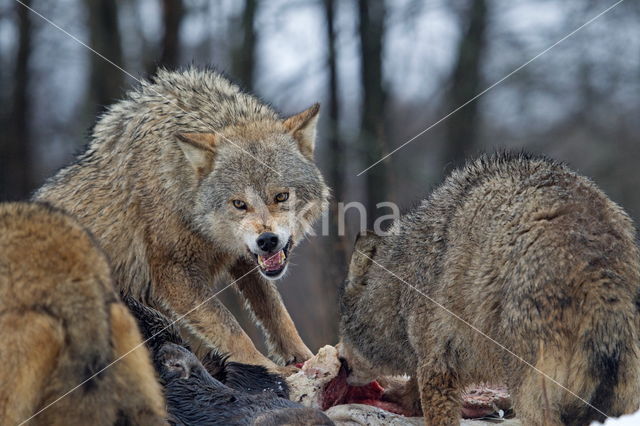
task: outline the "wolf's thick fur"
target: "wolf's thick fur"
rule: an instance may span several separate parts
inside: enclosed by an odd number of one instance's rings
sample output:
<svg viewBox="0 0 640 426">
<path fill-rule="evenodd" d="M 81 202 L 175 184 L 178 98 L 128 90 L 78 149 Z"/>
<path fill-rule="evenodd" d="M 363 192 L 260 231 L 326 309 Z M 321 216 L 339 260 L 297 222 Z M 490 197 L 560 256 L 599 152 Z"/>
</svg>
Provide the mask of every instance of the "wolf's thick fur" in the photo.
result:
<svg viewBox="0 0 640 426">
<path fill-rule="evenodd" d="M 352 382 L 368 380 L 367 375 L 408 373 L 416 380 L 427 425 L 458 424 L 461 388 L 474 382 L 504 380 L 513 393 L 516 415 L 526 424 L 586 424 L 604 416 L 442 308 L 449 310 L 609 416 L 617 416 L 634 411 L 640 406 L 638 332 L 640 277 L 640 258 L 635 241 L 635 229 L 630 218 L 589 180 L 572 172 L 565 166 L 545 159 L 506 154 L 485 156 L 454 172 L 420 207 L 398 220 L 388 237 L 366 236 L 357 241 L 347 281 L 341 295 L 341 328 L 345 355 L 354 371 Z"/>
<path fill-rule="evenodd" d="M 70 391 L 67 395 L 34 417 L 28 424 L 57 425 L 90 424 L 94 425 L 133 424 L 166 424 L 163 398 L 146 348 L 141 346 L 90 380 L 84 381 L 141 343 L 135 321 L 118 299 L 114 290 L 106 257 L 86 231 L 67 214 L 42 204 L 13 203 L 0 205 L 0 342 L 0 417 L 2 424 L 16 424 L 25 420 Z"/>
<path fill-rule="evenodd" d="M 266 255 L 257 247 L 256 238 L 267 231 L 280 237 L 274 251 L 288 254 L 292 246 L 299 242 L 326 205 L 328 191 L 312 158 L 318 109 L 317 105 L 287 119 L 280 118 L 274 110 L 212 71 L 189 69 L 182 72 L 159 71 L 153 82 L 146 82 L 124 100 L 112 106 L 96 125 L 92 141 L 75 163 L 62 170 L 38 191 L 34 198 L 48 201 L 69 211 L 91 230 L 111 259 L 116 286 L 123 292 L 159 309 L 173 318 L 187 313 L 205 300 L 211 299 L 185 317 L 185 326 L 207 345 L 229 354 L 232 360 L 263 365 L 276 370 L 276 365 L 259 353 L 233 317 L 212 295 L 233 279 L 267 336 L 271 354 L 278 360 L 287 362 L 302 361 L 312 355 L 300 338 L 274 284 L 256 272 L 258 254 Z"/>
</svg>

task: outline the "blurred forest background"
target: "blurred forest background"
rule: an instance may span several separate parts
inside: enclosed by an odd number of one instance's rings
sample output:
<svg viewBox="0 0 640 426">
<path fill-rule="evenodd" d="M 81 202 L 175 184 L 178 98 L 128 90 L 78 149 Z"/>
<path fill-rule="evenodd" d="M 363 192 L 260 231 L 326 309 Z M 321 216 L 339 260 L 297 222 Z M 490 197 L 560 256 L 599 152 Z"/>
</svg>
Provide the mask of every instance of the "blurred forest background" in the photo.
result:
<svg viewBox="0 0 640 426">
<path fill-rule="evenodd" d="M 150 76 L 158 66 L 212 65 L 286 114 L 297 112 L 320 100 L 322 117 L 316 157 L 338 201 L 360 200 L 369 208 L 369 221 L 390 211 L 375 208 L 376 203 L 388 199 L 406 209 L 426 195 L 452 167 L 470 155 L 499 148 L 524 149 L 567 161 L 572 167 L 594 179 L 615 201 L 623 205 L 637 221 L 640 217 L 640 1 L 627 0 L 421 136 L 362 176 L 357 173 L 434 123 L 613 4 L 615 0 L 339 0 L 21 0 L 137 78 Z M 22 199 L 81 150 L 99 113 L 120 97 L 137 82 L 13 0 L 0 0 L 0 200 Z M 290 274 L 279 285 L 286 303 L 302 335 L 312 349 L 337 340 L 336 289 L 344 275 L 345 259 L 358 227 L 352 211 L 346 238 L 336 236 L 335 215 L 331 215 L 331 235 L 311 238 L 295 253 Z M 233 291 L 226 291 L 223 298 L 237 312 L 241 305 Z M 242 324 L 257 341 L 259 333 L 242 314 Z"/>
</svg>

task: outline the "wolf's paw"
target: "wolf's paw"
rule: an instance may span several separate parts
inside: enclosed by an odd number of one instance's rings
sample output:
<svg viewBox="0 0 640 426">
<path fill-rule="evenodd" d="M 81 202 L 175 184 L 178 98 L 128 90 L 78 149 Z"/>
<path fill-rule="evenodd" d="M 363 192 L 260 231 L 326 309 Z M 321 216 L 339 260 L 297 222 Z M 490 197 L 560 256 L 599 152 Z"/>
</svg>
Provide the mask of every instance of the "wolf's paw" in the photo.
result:
<svg viewBox="0 0 640 426">
<path fill-rule="evenodd" d="M 290 365 L 301 364 L 313 357 L 313 353 L 308 349 L 305 346 L 305 350 L 304 352 L 300 352 L 290 355 L 286 360 L 286 365 Z"/>
<path fill-rule="evenodd" d="M 303 363 L 314 356 L 314 355 L 306 346 L 302 345 L 301 347 L 293 348 L 288 348 L 283 351 L 281 351 L 280 356 L 283 363 L 288 366 Z"/>
<path fill-rule="evenodd" d="M 268 369 L 273 373 L 275 373 L 285 378 L 295 374 L 300 371 L 300 368 L 293 364 L 289 365 L 283 366 L 278 366 L 272 369 Z"/>
</svg>

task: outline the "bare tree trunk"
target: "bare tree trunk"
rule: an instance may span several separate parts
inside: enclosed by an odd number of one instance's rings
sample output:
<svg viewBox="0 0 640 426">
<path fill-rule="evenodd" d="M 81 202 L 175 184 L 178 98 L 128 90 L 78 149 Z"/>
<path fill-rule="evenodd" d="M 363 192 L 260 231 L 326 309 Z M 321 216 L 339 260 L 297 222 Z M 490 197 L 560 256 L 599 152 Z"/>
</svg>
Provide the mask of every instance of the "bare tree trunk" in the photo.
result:
<svg viewBox="0 0 640 426">
<path fill-rule="evenodd" d="M 381 0 L 359 0 L 359 31 L 361 47 L 361 81 L 363 93 L 363 100 L 360 139 L 360 144 L 367 167 L 378 160 L 386 153 L 385 114 L 386 95 L 383 84 L 382 67 L 382 57 L 384 33 L 385 3 Z M 368 213 L 368 224 L 370 228 L 375 220 L 377 203 L 386 200 L 388 195 L 388 171 L 386 162 L 381 162 L 366 172 L 366 205 Z"/>
<path fill-rule="evenodd" d="M 234 74 L 240 84 L 247 90 L 252 90 L 254 83 L 254 71 L 256 64 L 256 55 L 257 33 L 255 29 L 255 20 L 258 8 L 258 0 L 245 0 L 245 6 L 242 15 L 241 22 L 243 38 L 241 43 L 234 53 L 233 62 Z"/>
<path fill-rule="evenodd" d="M 181 22 L 184 14 L 184 9 L 182 0 L 163 0 L 163 16 L 164 32 L 162 42 L 162 51 L 160 60 L 158 65 L 163 66 L 169 69 L 175 69 L 179 64 L 180 41 L 179 36 Z"/>
<path fill-rule="evenodd" d="M 326 307 L 323 311 L 326 319 L 324 323 L 331 328 L 329 330 L 331 341 L 337 338 L 337 286 L 344 279 L 346 272 L 345 237 L 338 234 L 338 202 L 344 201 L 344 189 L 345 178 L 343 158 L 345 154 L 339 135 L 339 114 L 338 83 L 335 20 L 335 0 L 324 0 L 324 8 L 326 24 L 327 54 L 327 64 L 329 76 L 328 93 L 328 108 L 327 159 L 329 185 L 333 191 L 329 214 L 329 234 L 325 243 L 328 268 L 323 269 L 324 272 L 321 285 L 327 297 Z"/>
<path fill-rule="evenodd" d="M 472 0 L 469 9 L 462 18 L 463 24 L 466 28 L 458 46 L 457 58 L 452 73 L 452 88 L 450 92 L 450 109 L 457 108 L 475 96 L 481 89 L 481 66 L 486 44 L 487 8 L 486 0 Z M 478 102 L 472 102 L 450 117 L 446 122 L 448 139 L 445 154 L 445 161 L 458 165 L 463 162 L 466 156 L 471 153 L 476 143 L 478 116 Z"/>
<path fill-rule="evenodd" d="M 122 52 L 120 32 L 118 24 L 118 2 L 111 0 L 87 0 L 87 4 L 89 15 L 90 43 L 92 48 L 117 65 L 122 66 Z M 90 85 L 88 89 L 88 110 L 94 112 L 93 117 L 99 114 L 109 105 L 120 97 L 124 88 L 124 76 L 123 72 L 97 55 L 90 53 Z"/>
<path fill-rule="evenodd" d="M 344 152 L 339 136 L 339 112 L 338 85 L 336 39 L 334 24 L 335 6 L 335 0 L 324 0 L 326 25 L 327 49 L 327 64 L 329 75 L 328 100 L 328 113 L 329 127 L 327 142 L 328 148 L 329 178 L 334 196 L 334 201 L 342 201 L 344 196 L 344 185 L 345 179 L 343 167 L 343 160 Z"/>
<path fill-rule="evenodd" d="M 18 28 L 18 45 L 13 79 L 15 83 L 7 114 L 4 140 L 0 145 L 0 200 L 16 200 L 25 198 L 33 188 L 33 180 L 32 173 L 33 163 L 30 155 L 31 145 L 29 126 L 29 114 L 31 109 L 29 91 L 31 73 L 29 69 L 29 65 L 32 48 L 31 37 L 31 23 L 28 9 L 20 4 L 15 3 Z M 24 1 L 26 6 L 30 6 L 31 1 Z"/>
</svg>

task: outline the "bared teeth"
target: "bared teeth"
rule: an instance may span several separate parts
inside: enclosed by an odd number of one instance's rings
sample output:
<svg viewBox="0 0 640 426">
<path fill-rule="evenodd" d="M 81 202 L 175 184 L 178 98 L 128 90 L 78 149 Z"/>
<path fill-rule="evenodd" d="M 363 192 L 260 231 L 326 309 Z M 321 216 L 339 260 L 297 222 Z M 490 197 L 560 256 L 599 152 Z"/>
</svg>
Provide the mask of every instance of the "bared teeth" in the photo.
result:
<svg viewBox="0 0 640 426">
<path fill-rule="evenodd" d="M 269 270 L 273 270 L 278 268 L 282 266 L 286 258 L 286 255 L 282 249 L 279 252 L 272 255 L 265 256 L 259 255 L 258 260 L 259 265 L 264 269 Z"/>
</svg>

